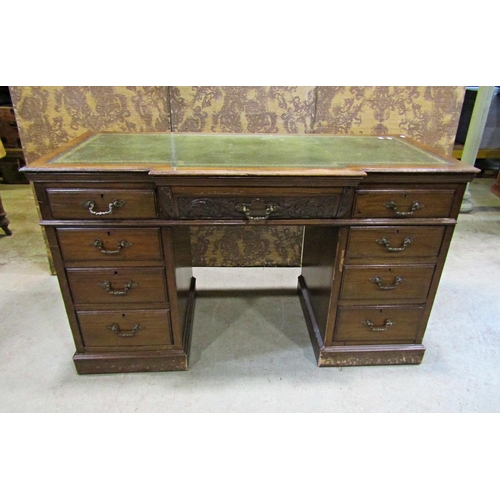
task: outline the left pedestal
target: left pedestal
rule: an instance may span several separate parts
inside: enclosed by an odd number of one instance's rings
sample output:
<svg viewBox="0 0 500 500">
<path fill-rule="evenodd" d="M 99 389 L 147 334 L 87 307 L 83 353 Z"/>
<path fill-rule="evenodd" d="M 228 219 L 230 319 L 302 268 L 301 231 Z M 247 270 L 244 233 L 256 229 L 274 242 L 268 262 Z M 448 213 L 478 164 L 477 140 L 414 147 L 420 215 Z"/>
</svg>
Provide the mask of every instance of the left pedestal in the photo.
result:
<svg viewBox="0 0 500 500">
<path fill-rule="evenodd" d="M 99 182 L 98 186 L 89 182 L 35 182 L 40 209 L 76 348 L 73 359 L 78 373 L 83 374 L 187 370 L 195 296 L 195 280 L 192 276 L 188 227 L 172 228 L 160 224 L 157 206 L 155 186 L 141 175 L 131 174 L 121 176 L 120 182 Z"/>
</svg>

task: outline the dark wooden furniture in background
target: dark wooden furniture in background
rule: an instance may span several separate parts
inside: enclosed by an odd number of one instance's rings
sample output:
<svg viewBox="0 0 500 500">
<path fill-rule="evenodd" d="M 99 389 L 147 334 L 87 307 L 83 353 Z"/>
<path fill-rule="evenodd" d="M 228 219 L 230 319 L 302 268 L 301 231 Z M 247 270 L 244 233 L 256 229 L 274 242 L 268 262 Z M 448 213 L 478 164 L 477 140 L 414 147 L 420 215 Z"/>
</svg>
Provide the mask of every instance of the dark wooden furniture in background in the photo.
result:
<svg viewBox="0 0 500 500">
<path fill-rule="evenodd" d="M 4 233 L 9 236 L 13 234 L 12 233 L 8 226 L 10 222 L 6 216 L 6 213 L 3 207 L 2 201 L 0 196 L 0 227 L 4 232 Z"/>
<path fill-rule="evenodd" d="M 478 170 L 451 158 L 443 158 L 400 137 L 156 134 L 117 134 L 86 134 L 26 167 L 23 172 L 34 182 L 44 226 L 48 236 L 76 348 L 74 360 L 78 373 L 187 370 L 195 294 L 195 279 L 192 275 L 189 227 L 196 225 L 305 225 L 302 272 L 297 285 L 318 366 L 335 366 L 421 363 L 425 349 L 422 342 L 465 188 Z"/>
<path fill-rule="evenodd" d="M 4 210 L 1 198 L 0 196 L 0 228 L 4 231 L 6 235 L 10 235 L 13 233 L 8 229 L 9 221 L 6 216 L 5 210 Z M 0 158 L 4 157 L 6 153 L 4 149 L 2 141 L 0 139 Z"/>
<path fill-rule="evenodd" d="M 3 144 L 6 153 L 0 160 L 0 173 L 3 183 L 14 184 L 23 184 L 28 183 L 27 178 L 18 170 L 25 165 L 25 162 L 17 122 L 8 88 L 8 87 L 0 87 L 0 138 Z"/>
<path fill-rule="evenodd" d="M 27 179 L 19 170 L 25 163 L 15 116 L 7 87 L 0 87 L 0 138 L 1 142 L 0 153 L 0 177 L 3 183 L 28 183 Z M 13 234 L 8 227 L 9 223 L 0 197 L 0 228 L 4 231 L 7 236 Z"/>
</svg>

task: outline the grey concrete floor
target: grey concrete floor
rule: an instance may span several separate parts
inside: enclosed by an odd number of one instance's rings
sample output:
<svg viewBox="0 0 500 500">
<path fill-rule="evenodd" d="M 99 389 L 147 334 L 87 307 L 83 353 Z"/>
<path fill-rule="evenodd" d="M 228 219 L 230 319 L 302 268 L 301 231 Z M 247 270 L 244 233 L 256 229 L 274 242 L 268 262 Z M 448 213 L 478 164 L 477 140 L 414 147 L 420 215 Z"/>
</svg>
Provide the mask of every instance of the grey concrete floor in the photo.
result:
<svg viewBox="0 0 500 500">
<path fill-rule="evenodd" d="M 184 372 L 145 373 L 78 376 L 72 362 L 74 348 L 56 277 L 50 274 L 32 193 L 30 186 L 0 184 L 0 193 L 11 223 L 12 237 L 0 237 L 0 300 L 2 315 L 0 330 L 0 412 L 500 412 L 500 251 L 500 200 L 489 192 L 493 179 L 476 179 L 471 185 L 474 212 L 460 216 L 424 341 L 427 349 L 422 365 L 336 368 L 317 368 L 295 288 L 299 269 L 195 269 L 199 290 L 194 323 L 190 371 Z M 245 294 L 241 289 L 249 287 L 266 291 Z"/>
</svg>

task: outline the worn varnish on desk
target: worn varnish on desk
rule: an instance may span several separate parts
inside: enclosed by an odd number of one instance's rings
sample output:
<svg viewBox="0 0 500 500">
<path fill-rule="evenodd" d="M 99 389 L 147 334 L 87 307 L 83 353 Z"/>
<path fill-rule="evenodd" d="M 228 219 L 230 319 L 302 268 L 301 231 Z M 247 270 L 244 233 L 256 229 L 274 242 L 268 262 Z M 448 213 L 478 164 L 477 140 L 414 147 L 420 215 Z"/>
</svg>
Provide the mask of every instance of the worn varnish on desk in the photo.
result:
<svg viewBox="0 0 500 500">
<path fill-rule="evenodd" d="M 335 366 L 421 363 L 424 353 L 423 338 L 467 182 L 473 178 L 477 170 L 450 158 L 445 158 L 406 139 L 397 137 L 161 134 L 88 133 L 23 169 L 35 186 L 42 218 L 50 243 L 76 348 L 74 360 L 78 373 L 187 370 L 195 299 L 195 279 L 192 275 L 189 230 L 193 225 L 224 226 L 304 225 L 302 271 L 297 285 L 318 366 Z"/>
</svg>

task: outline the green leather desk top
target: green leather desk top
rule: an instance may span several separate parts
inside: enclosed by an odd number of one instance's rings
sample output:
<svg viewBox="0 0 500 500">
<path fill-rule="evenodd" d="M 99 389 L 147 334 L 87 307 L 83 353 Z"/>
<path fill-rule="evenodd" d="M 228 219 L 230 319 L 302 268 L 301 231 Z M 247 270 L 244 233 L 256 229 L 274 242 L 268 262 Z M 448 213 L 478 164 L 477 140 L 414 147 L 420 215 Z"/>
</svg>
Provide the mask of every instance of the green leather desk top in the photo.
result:
<svg viewBox="0 0 500 500">
<path fill-rule="evenodd" d="M 423 150 L 399 138 L 366 136 L 274 135 L 201 134 L 112 133 L 102 133 L 91 136 L 76 146 L 48 161 L 47 165 L 146 165 L 186 168 L 242 168 L 247 167 L 340 169 L 350 165 L 416 165 L 437 166 L 447 164 L 447 160 Z"/>
</svg>

